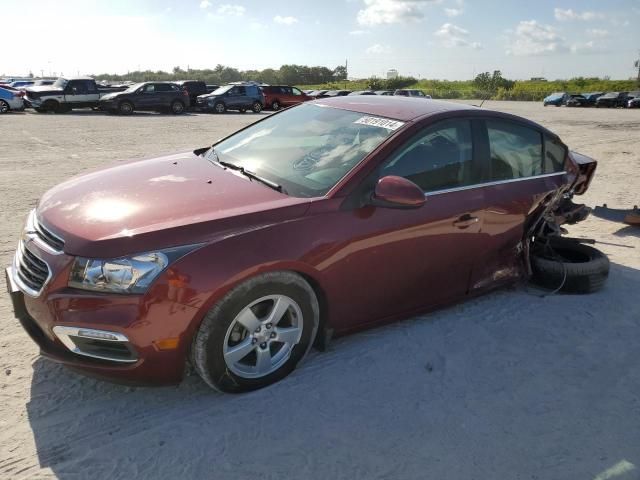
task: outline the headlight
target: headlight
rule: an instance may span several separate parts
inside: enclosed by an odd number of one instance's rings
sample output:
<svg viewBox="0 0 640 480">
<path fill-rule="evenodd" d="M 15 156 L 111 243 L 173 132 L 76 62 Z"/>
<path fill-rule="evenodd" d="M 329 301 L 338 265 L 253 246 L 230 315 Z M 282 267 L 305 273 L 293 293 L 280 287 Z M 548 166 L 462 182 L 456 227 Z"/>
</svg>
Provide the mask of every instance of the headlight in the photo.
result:
<svg viewBox="0 0 640 480">
<path fill-rule="evenodd" d="M 173 261 L 197 247 L 195 246 L 180 247 L 154 252 L 143 253 L 128 257 L 107 260 L 97 259 L 92 259 L 77 257 L 74 262 L 70 273 L 69 286 L 75 288 L 94 291 L 118 293 L 143 293 L 166 267 Z"/>
</svg>

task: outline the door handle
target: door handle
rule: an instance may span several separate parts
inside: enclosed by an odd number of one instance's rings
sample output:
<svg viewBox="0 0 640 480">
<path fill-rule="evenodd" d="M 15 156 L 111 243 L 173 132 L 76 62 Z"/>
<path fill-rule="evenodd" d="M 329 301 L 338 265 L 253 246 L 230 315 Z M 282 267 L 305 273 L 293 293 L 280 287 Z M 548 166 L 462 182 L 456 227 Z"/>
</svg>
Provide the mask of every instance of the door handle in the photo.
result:
<svg viewBox="0 0 640 480">
<path fill-rule="evenodd" d="M 472 225 L 478 222 L 479 220 L 480 219 L 469 214 L 464 214 L 457 219 L 453 223 L 454 226 L 461 229 L 467 228 Z"/>
</svg>

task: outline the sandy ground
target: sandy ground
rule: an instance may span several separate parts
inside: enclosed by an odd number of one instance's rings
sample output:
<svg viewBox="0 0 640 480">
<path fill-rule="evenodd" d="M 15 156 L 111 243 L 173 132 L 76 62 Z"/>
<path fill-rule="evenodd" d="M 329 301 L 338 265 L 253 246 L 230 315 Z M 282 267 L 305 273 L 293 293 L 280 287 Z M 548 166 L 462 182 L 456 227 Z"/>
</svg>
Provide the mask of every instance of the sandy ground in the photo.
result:
<svg viewBox="0 0 640 480">
<path fill-rule="evenodd" d="M 543 298 L 524 288 L 502 291 L 441 311 L 334 341 L 327 353 L 314 353 L 293 375 L 275 386 L 239 397 L 213 393 L 196 377 L 189 377 L 180 386 L 167 388 L 127 388 L 85 378 L 38 357 L 37 349 L 12 316 L 8 295 L 0 294 L 0 478 L 112 479 L 129 478 L 464 479 L 639 479 L 640 470 L 640 230 L 618 223 L 615 212 L 603 211 L 571 230 L 571 234 L 595 238 L 612 260 L 611 277 L 604 291 L 588 296 L 554 296 Z M 83 112 L 65 115 L 10 114 L 0 117 L 0 260 L 9 265 L 27 211 L 45 190 L 69 176 L 103 164 L 203 146 L 257 118 L 250 114 L 165 116 L 145 113 L 125 118 Z M 623 209 L 640 203 L 640 111 L 546 108 L 537 103 L 489 102 L 484 106 L 526 116 L 556 131 L 574 149 L 600 160 L 597 177 L 583 202 Z"/>
</svg>

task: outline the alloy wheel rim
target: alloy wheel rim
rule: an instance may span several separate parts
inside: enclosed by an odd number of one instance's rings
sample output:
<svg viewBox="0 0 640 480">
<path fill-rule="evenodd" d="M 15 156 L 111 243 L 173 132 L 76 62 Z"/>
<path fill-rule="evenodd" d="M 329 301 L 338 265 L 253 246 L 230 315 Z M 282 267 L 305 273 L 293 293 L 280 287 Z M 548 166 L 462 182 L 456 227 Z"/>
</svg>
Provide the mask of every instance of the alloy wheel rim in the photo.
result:
<svg viewBox="0 0 640 480">
<path fill-rule="evenodd" d="M 126 103 L 121 106 L 121 110 L 126 113 L 129 113 L 131 110 L 130 104 Z"/>
<path fill-rule="evenodd" d="M 288 296 L 282 295 L 269 295 L 258 299 L 243 308 L 230 324 L 225 335 L 223 347 L 223 356 L 226 364 L 230 371 L 242 378 L 258 378 L 266 376 L 278 370 L 290 357 L 292 350 L 301 341 L 303 329 L 303 319 L 302 312 L 298 304 Z"/>
<path fill-rule="evenodd" d="M 0 111 L 1 113 L 5 113 L 8 112 L 8 105 L 4 102 L 0 102 Z"/>
<path fill-rule="evenodd" d="M 224 105 L 220 104 L 216 105 L 216 111 L 220 113 L 222 113 L 224 110 Z"/>
<path fill-rule="evenodd" d="M 183 108 L 182 109 L 182 104 L 181 104 L 178 102 L 176 102 L 173 107 L 173 111 L 176 113 L 180 113 L 181 112 Z"/>
</svg>

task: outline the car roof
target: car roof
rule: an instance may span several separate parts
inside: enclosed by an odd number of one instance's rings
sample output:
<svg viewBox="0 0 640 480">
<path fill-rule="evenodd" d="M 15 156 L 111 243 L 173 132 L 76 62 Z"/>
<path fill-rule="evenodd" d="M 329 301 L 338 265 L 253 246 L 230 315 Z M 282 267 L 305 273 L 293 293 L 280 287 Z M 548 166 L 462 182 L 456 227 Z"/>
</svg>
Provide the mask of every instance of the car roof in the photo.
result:
<svg viewBox="0 0 640 480">
<path fill-rule="evenodd" d="M 426 102 L 422 99 L 394 96 L 378 96 L 362 95 L 324 98 L 310 102 L 319 105 L 353 111 L 365 114 L 387 117 L 402 121 L 409 121 L 419 117 L 450 111 L 477 110 L 477 107 L 459 103 L 441 101 L 435 100 Z"/>
</svg>

